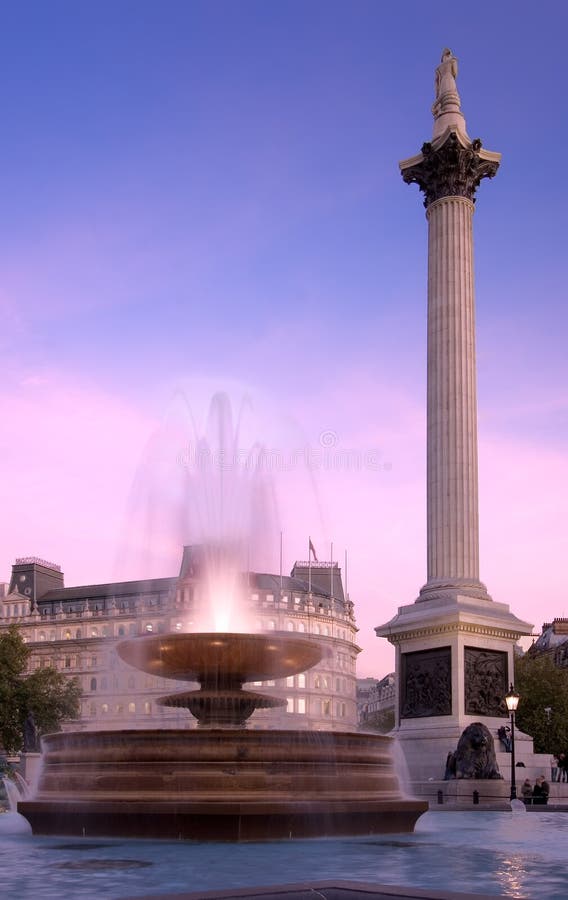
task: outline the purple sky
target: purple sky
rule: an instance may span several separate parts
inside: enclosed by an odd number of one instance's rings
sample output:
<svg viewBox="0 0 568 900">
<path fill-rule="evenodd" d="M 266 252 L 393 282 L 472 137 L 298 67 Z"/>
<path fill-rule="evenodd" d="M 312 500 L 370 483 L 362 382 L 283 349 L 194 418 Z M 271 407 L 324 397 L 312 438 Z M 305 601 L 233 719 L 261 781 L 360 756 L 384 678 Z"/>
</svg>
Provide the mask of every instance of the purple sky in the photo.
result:
<svg viewBox="0 0 568 900">
<path fill-rule="evenodd" d="M 2 546 L 0 579 L 7 579 L 15 556 L 35 554 L 60 562 L 69 585 L 113 578 L 124 537 L 126 510 L 138 464 L 176 389 L 183 388 L 199 420 L 214 390 L 227 390 L 237 407 L 245 393 L 254 404 L 257 432 L 271 449 L 333 448 L 312 469 L 276 474 L 287 569 L 306 554 L 308 533 L 323 557 L 332 539 L 340 562 L 349 550 L 349 586 L 361 630 L 360 674 L 384 674 L 392 665 L 392 651 L 371 630 L 415 598 L 425 579 L 425 400 L 426 220 L 417 188 L 404 186 L 397 165 L 431 136 L 434 69 L 446 44 L 460 59 L 458 84 L 470 134 L 504 155 L 496 181 L 480 185 L 475 219 L 479 394 L 481 575 L 492 596 L 535 624 L 568 613 L 564 580 L 568 505 L 567 326 L 567 190 L 560 163 L 567 140 L 565 41 L 568 13 L 560 4 L 503 2 L 480 14 L 461 4 L 350 2 L 66 2 L 6 4 L 0 39 L 1 166 L 0 219 Z"/>
</svg>

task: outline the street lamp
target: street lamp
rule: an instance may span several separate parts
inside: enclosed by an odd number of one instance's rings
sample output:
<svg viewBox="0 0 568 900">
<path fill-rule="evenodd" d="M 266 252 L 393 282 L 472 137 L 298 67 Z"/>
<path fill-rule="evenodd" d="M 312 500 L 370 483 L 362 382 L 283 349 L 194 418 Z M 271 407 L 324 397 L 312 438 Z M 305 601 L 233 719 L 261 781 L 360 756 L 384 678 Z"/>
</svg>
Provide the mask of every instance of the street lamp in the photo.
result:
<svg viewBox="0 0 568 900">
<path fill-rule="evenodd" d="M 517 799 L 515 775 L 515 713 L 517 709 L 520 697 L 511 682 L 508 695 L 507 693 L 505 700 L 510 715 L 511 725 L 511 778 L 510 799 L 513 800 Z"/>
<path fill-rule="evenodd" d="M 552 707 L 545 707 L 544 711 L 546 718 L 546 724 L 547 752 L 551 752 L 551 719 Z"/>
</svg>

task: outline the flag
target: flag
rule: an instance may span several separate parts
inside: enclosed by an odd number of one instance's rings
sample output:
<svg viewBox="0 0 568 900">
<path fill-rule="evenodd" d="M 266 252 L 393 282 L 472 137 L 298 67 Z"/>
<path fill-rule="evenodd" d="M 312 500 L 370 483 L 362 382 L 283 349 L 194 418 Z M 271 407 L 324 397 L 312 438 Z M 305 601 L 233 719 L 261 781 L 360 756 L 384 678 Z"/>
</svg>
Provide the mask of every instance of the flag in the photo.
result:
<svg viewBox="0 0 568 900">
<path fill-rule="evenodd" d="M 317 554 L 316 553 L 315 548 L 311 539 L 310 537 L 309 542 L 309 548 L 310 560 L 311 558 L 311 554 L 313 554 L 314 562 L 318 562 Z"/>
</svg>

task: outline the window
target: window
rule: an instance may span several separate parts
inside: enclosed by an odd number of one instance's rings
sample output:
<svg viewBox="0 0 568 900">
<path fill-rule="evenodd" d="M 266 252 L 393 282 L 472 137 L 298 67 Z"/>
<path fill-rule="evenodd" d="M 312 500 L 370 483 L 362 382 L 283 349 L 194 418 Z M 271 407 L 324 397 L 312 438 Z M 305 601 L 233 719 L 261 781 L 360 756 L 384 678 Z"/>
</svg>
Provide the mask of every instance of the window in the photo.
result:
<svg viewBox="0 0 568 900">
<path fill-rule="evenodd" d="M 144 704 L 144 712 L 147 716 L 151 714 L 151 704 L 149 701 L 145 701 Z"/>
<path fill-rule="evenodd" d="M 95 703 L 91 703 L 89 708 L 89 712 L 91 717 L 96 717 L 97 708 Z"/>
<path fill-rule="evenodd" d="M 82 633 L 80 628 L 79 627 L 76 631 L 76 639 L 80 639 L 82 637 Z"/>
<path fill-rule="evenodd" d="M 287 623 L 287 630 L 291 632 L 292 631 L 294 630 L 294 626 L 293 622 L 289 621 Z"/>
<path fill-rule="evenodd" d="M 117 715 L 122 715 L 124 712 L 124 706 L 122 703 L 118 703 L 117 705 L 116 703 L 115 711 Z"/>
<path fill-rule="evenodd" d="M 128 688 L 130 689 L 134 689 L 135 687 L 135 676 L 131 675 L 130 675 L 128 679 Z"/>
<path fill-rule="evenodd" d="M 90 681 L 90 690 L 92 691 L 96 691 L 97 689 L 97 679 L 93 677 Z"/>
<path fill-rule="evenodd" d="M 97 663 L 97 657 L 92 655 L 90 663 L 91 667 L 96 667 Z"/>
<path fill-rule="evenodd" d="M 152 623 L 146 623 L 145 627 L 145 631 L 148 633 L 154 632 L 153 631 L 153 627 Z"/>
<path fill-rule="evenodd" d="M 67 629 L 64 636 L 66 640 L 72 639 L 71 638 L 71 631 L 68 629 Z"/>
<path fill-rule="evenodd" d="M 294 676 L 290 676 L 286 678 L 286 683 L 287 687 L 294 687 Z"/>
<path fill-rule="evenodd" d="M 305 688 L 306 686 L 306 675 L 302 673 L 297 676 L 297 683 L 299 688 Z"/>
<path fill-rule="evenodd" d="M 131 714 L 135 714 L 136 710 L 136 705 L 134 702 L 130 702 L 128 705 L 128 712 Z"/>
<path fill-rule="evenodd" d="M 106 677 L 102 677 L 100 686 L 102 691 L 103 690 L 107 690 L 108 688 L 108 681 Z"/>
<path fill-rule="evenodd" d="M 49 637 L 50 641 L 55 641 L 56 637 L 56 634 L 54 630 L 53 629 L 50 633 Z"/>
<path fill-rule="evenodd" d="M 276 622 L 273 620 L 269 620 L 268 625 L 268 629 L 271 630 L 275 630 L 276 626 Z"/>
<path fill-rule="evenodd" d="M 39 641 L 41 641 L 42 642 L 46 640 L 46 633 L 43 631 L 42 630 L 39 634 Z"/>
<path fill-rule="evenodd" d="M 324 716 L 330 716 L 331 712 L 331 702 L 328 698 L 327 700 L 321 700 L 321 714 Z"/>
<path fill-rule="evenodd" d="M 321 677 L 317 674 L 314 679 L 314 688 L 317 689 L 321 689 Z"/>
<path fill-rule="evenodd" d="M 287 700 L 286 712 L 289 713 L 293 713 L 294 711 L 294 702 L 293 698 L 288 697 Z"/>
<path fill-rule="evenodd" d="M 103 703 L 101 707 L 101 711 L 103 714 L 107 714 L 109 710 L 108 704 L 107 703 Z"/>
<path fill-rule="evenodd" d="M 104 625 L 102 629 L 102 636 L 105 637 L 109 637 L 110 635 L 110 629 L 108 625 Z"/>
<path fill-rule="evenodd" d="M 98 628 L 94 626 L 92 628 L 91 626 L 90 636 L 93 637 L 98 637 Z"/>
<path fill-rule="evenodd" d="M 72 662 L 71 657 L 67 656 L 64 661 L 64 667 L 66 668 L 70 668 L 72 664 Z"/>
<path fill-rule="evenodd" d="M 301 697 L 297 699 L 297 712 L 300 714 L 305 714 L 306 712 L 306 702 L 305 698 Z"/>
<path fill-rule="evenodd" d="M 120 637 L 124 637 L 126 632 L 125 631 L 125 627 L 122 625 L 120 625 L 118 629 L 118 636 Z"/>
<path fill-rule="evenodd" d="M 304 633 L 306 629 L 305 630 L 305 625 L 303 622 L 299 622 L 298 627 L 298 631 Z"/>
</svg>

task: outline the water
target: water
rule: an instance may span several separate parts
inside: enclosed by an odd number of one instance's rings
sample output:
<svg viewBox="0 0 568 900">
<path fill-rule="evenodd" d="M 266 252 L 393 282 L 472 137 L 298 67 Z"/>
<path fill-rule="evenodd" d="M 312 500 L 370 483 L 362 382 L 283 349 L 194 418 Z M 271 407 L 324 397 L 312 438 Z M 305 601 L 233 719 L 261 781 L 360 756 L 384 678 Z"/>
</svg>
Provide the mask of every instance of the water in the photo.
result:
<svg viewBox="0 0 568 900">
<path fill-rule="evenodd" d="M 429 812 L 420 818 L 415 834 L 253 844 L 216 844 L 13 836 L 0 839 L 0 881 L 3 900 L 59 900 L 62 896 L 80 900 L 97 900 L 102 896 L 111 900 L 166 892 L 199 891 L 334 879 L 501 895 L 506 897 L 566 900 L 568 877 L 566 850 L 568 839 L 568 814 L 539 812 L 517 817 L 505 812 Z"/>
<path fill-rule="evenodd" d="M 7 836 L 30 834 L 31 828 L 28 821 L 17 812 L 17 802 L 27 795 L 27 786 L 24 780 L 16 773 L 16 782 L 10 778 L 5 776 L 1 778 L 2 785 L 7 803 L 8 811 L 0 814 L 0 838 Z"/>
<path fill-rule="evenodd" d="M 151 438 L 139 467 L 132 491 L 126 544 L 120 550 L 125 566 L 131 565 L 137 577 L 150 577 L 171 569 L 164 562 L 171 555 L 178 564 L 180 546 L 199 545 L 200 581 L 193 600 L 193 631 L 254 631 L 256 616 L 250 605 L 250 590 L 243 573 L 253 570 L 266 572 L 278 551 L 279 524 L 270 469 L 266 464 L 264 447 L 250 426 L 249 404 L 244 402 L 235 416 L 227 395 L 220 393 L 213 396 L 204 425 L 197 424 L 185 395 L 179 394 L 164 425 Z"/>
</svg>

